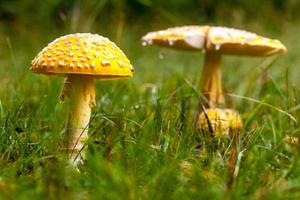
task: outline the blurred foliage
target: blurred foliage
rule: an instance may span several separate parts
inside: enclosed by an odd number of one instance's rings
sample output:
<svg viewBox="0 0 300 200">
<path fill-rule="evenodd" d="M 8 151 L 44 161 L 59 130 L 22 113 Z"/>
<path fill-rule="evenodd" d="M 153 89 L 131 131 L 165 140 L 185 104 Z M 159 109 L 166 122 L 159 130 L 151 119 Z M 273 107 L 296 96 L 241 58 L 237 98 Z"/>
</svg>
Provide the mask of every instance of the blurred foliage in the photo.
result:
<svg viewBox="0 0 300 200">
<path fill-rule="evenodd" d="M 85 20 L 92 22 L 96 20 L 106 20 L 102 18 L 107 15 L 110 19 L 114 18 L 121 13 L 125 13 L 128 19 L 137 19 L 141 18 L 150 21 L 161 16 L 168 21 L 174 22 L 183 16 L 193 16 L 200 21 L 204 21 L 217 19 L 221 16 L 226 16 L 226 18 L 232 18 L 237 14 L 242 18 L 260 18 L 263 16 L 267 21 L 273 15 L 278 15 L 282 18 L 288 19 L 292 19 L 299 16 L 300 1 L 294 0 L 269 0 L 265 1 L 257 0 L 194 0 L 174 0 L 170 1 L 152 0 L 101 0 L 97 1 L 93 0 L 34 0 L 2 0 L 0 3 L 0 20 L 2 21 L 31 24 L 41 24 L 45 25 L 55 23 L 63 25 L 67 19 L 74 22 L 79 15 L 86 16 Z"/>
</svg>

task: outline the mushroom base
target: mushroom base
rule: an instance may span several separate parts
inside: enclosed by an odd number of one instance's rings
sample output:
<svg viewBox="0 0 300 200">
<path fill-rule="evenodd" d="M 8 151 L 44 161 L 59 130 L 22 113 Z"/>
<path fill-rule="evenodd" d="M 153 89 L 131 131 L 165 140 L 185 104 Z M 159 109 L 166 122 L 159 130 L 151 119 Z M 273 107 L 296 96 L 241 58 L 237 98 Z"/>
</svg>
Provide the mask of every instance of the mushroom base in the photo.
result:
<svg viewBox="0 0 300 200">
<path fill-rule="evenodd" d="M 206 99 L 206 100 L 203 104 L 207 107 L 214 107 L 221 104 L 224 104 L 224 100 L 221 83 L 221 56 L 218 52 L 207 51 L 205 55 L 205 60 L 203 69 L 202 74 L 200 85 L 202 93 Z"/>
<path fill-rule="evenodd" d="M 69 118 L 67 124 L 67 135 L 65 147 L 68 152 L 68 157 L 71 162 L 75 164 L 82 161 L 84 157 L 84 145 L 88 138 L 88 129 L 91 112 L 91 108 L 95 106 L 95 91 L 94 80 L 92 76 L 88 76 L 70 75 L 66 79 L 63 89 L 60 96 L 63 101 L 67 97 L 70 102 L 70 111 Z"/>
</svg>

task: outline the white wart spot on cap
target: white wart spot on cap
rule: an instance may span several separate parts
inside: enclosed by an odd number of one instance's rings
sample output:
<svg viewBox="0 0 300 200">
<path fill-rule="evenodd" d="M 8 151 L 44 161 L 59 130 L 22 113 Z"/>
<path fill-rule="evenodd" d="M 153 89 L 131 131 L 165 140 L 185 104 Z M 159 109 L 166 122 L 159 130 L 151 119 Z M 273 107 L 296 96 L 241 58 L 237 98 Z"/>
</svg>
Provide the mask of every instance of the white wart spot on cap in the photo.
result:
<svg viewBox="0 0 300 200">
<path fill-rule="evenodd" d="M 102 60 L 101 63 L 102 66 L 105 67 L 110 66 L 110 62 L 107 60 Z"/>
<path fill-rule="evenodd" d="M 123 68 L 124 66 L 125 68 L 125 63 L 121 61 L 118 61 L 118 65 Z"/>
<path fill-rule="evenodd" d="M 63 67 L 65 66 L 65 62 L 61 60 L 58 62 L 58 66 Z"/>
<path fill-rule="evenodd" d="M 94 54 L 95 58 L 98 58 L 100 55 L 100 53 L 96 53 Z"/>
</svg>

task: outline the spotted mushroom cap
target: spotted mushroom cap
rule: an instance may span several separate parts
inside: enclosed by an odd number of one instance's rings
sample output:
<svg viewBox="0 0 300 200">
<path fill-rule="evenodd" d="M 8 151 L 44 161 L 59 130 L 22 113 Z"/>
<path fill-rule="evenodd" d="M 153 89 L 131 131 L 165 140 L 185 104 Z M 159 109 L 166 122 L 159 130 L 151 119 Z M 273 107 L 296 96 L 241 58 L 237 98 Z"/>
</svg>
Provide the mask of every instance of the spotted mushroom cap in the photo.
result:
<svg viewBox="0 0 300 200">
<path fill-rule="evenodd" d="M 95 34 L 85 33 L 78 33 L 64 36 L 58 38 L 46 46 L 33 60 L 31 64 L 31 70 L 37 73 L 62 75 L 75 74 L 92 75 L 98 78 L 103 79 L 119 78 L 124 77 L 132 77 L 134 69 L 125 54 L 116 45 L 107 38 Z"/>
<path fill-rule="evenodd" d="M 204 49 L 207 32 L 209 27 L 207 26 L 183 26 L 181 27 L 176 27 L 154 32 L 151 32 L 142 37 L 143 44 L 144 46 L 153 44 L 177 49 L 188 50 L 199 50 Z"/>
<path fill-rule="evenodd" d="M 279 40 L 271 39 L 257 35 L 257 34 L 241 30 L 231 28 L 221 27 L 210 27 L 207 37 L 207 41 L 206 48 L 210 50 L 218 51 L 223 54 L 241 55 L 256 56 L 268 56 L 280 53 L 286 52 L 286 48 Z"/>
<path fill-rule="evenodd" d="M 231 28 L 212 26 L 185 26 L 181 27 L 177 27 L 159 31 L 149 33 L 142 37 L 143 45 L 149 45 L 154 44 L 168 47 L 176 49 L 193 50 L 207 50 L 219 52 L 222 54 L 241 55 L 256 56 L 267 56 L 279 53 L 283 53 L 286 52 L 286 47 L 278 40 L 271 39 L 260 36 L 256 34 L 241 30 Z"/>
<path fill-rule="evenodd" d="M 233 110 L 232 109 L 210 108 L 211 109 L 207 109 L 201 113 L 198 117 L 196 124 L 197 129 L 203 131 L 204 133 L 211 134 L 214 136 L 229 136 L 231 132 L 237 132 L 241 129 L 243 125 L 242 120 L 239 114 Z"/>
</svg>

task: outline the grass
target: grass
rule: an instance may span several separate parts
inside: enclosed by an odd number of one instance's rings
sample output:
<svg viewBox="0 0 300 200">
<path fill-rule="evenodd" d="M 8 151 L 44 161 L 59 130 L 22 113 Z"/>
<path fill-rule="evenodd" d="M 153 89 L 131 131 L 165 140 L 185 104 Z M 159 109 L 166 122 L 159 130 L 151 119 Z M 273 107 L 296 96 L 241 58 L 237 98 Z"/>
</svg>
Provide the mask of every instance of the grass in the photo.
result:
<svg viewBox="0 0 300 200">
<path fill-rule="evenodd" d="M 66 159 L 60 148 L 62 142 L 67 113 L 67 105 L 58 101 L 58 95 L 63 81 L 62 77 L 51 77 L 33 74 L 29 70 L 30 61 L 40 49 L 57 36 L 68 31 L 51 30 L 48 34 L 42 35 L 40 29 L 17 32 L 11 29 L 11 37 L 2 31 L 1 36 L 0 88 L 0 199 L 193 199 L 299 199 L 300 193 L 299 146 L 285 142 L 286 136 L 299 137 L 299 126 L 285 113 L 290 113 L 298 122 L 300 116 L 298 66 L 300 62 L 298 54 L 300 47 L 296 25 L 286 25 L 279 36 L 269 31 L 269 35 L 278 36 L 288 47 L 289 51 L 287 55 L 274 58 L 250 58 L 224 57 L 223 84 L 228 92 L 236 95 L 227 95 L 228 107 L 237 109 L 242 115 L 244 127 L 238 137 L 237 149 L 241 156 L 237 165 L 239 172 L 229 188 L 228 183 L 229 177 L 226 162 L 228 155 L 226 149 L 230 148 L 231 140 L 217 141 L 218 151 L 207 145 L 206 151 L 199 151 L 198 145 L 208 144 L 205 137 L 193 129 L 200 94 L 197 83 L 204 55 L 190 52 L 178 52 L 154 47 L 144 48 L 139 43 L 139 37 L 150 29 L 141 29 L 142 25 L 130 26 L 124 26 L 122 38 L 119 44 L 131 60 L 136 69 L 135 77 L 129 80 L 107 81 L 97 81 L 97 105 L 94 109 L 89 131 L 90 135 L 88 159 L 85 164 L 78 169 L 68 167 Z M 108 36 L 114 38 L 108 27 Z"/>
</svg>

